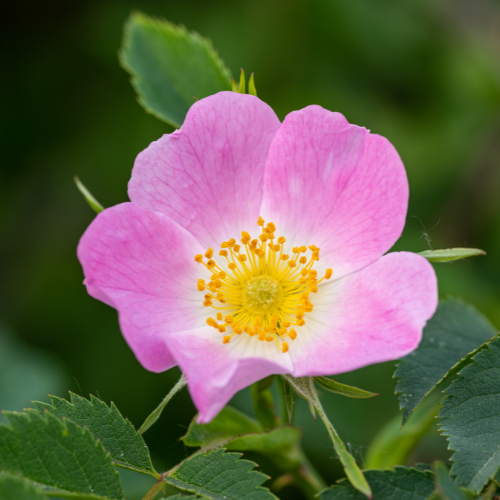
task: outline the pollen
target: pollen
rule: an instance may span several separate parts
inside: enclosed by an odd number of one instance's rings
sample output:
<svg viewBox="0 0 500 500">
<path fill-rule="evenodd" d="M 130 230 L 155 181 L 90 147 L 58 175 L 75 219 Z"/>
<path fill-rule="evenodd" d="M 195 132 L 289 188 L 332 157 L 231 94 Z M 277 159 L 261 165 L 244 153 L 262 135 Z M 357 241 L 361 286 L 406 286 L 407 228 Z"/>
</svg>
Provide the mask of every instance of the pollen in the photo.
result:
<svg viewBox="0 0 500 500">
<path fill-rule="evenodd" d="M 217 259 L 211 247 L 203 254 L 195 255 L 194 260 L 206 268 L 207 276 L 198 280 L 197 289 L 201 292 L 208 290 L 201 298 L 203 306 L 212 308 L 215 316 L 207 318 L 207 324 L 225 334 L 222 338 L 222 344 L 229 344 L 235 336 L 248 335 L 256 341 L 274 343 L 283 354 L 290 350 L 288 340 L 294 341 L 300 333 L 300 328 L 304 326 L 314 306 L 310 299 L 312 293 L 317 293 L 319 283 L 332 277 L 332 269 L 328 269 L 322 278 L 318 280 L 318 272 L 312 267 L 320 258 L 320 249 L 314 245 L 293 247 L 288 254 L 284 254 L 285 236 L 275 236 L 276 226 L 273 222 L 266 223 L 260 216 L 257 222 L 260 230 L 258 237 L 253 239 L 248 232 L 242 231 L 239 245 L 234 238 L 221 243 Z"/>
</svg>

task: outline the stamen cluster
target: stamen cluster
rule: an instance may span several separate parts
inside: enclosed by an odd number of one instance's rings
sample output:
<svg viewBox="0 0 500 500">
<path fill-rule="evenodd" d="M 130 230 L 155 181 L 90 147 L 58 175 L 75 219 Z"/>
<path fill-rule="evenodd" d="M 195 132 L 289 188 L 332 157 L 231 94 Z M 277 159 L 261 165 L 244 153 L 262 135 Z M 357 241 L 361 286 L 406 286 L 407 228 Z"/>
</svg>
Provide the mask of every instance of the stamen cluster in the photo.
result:
<svg viewBox="0 0 500 500">
<path fill-rule="evenodd" d="M 199 278 L 197 287 L 200 292 L 209 291 L 204 296 L 203 305 L 217 310 L 215 318 L 207 318 L 207 324 L 222 333 L 226 333 L 226 328 L 231 328 L 231 333 L 223 337 L 223 344 L 229 343 L 234 336 L 244 333 L 257 337 L 258 341 L 274 342 L 283 353 L 288 352 L 288 344 L 284 339 L 289 338 L 293 341 L 297 336 L 297 331 L 291 326 L 302 327 L 305 323 L 305 314 L 312 312 L 314 306 L 309 299 L 310 293 L 317 293 L 319 282 L 332 277 L 332 270 L 328 269 L 323 277 L 318 280 L 317 271 L 312 269 L 315 262 L 319 260 L 320 249 L 313 245 L 309 246 L 293 247 L 291 256 L 284 253 L 285 237 L 275 237 L 276 226 L 271 221 L 267 225 L 260 216 L 257 223 L 261 228 L 261 235 L 253 240 L 248 232 L 242 230 L 240 244 L 233 238 L 221 244 L 219 255 L 225 260 L 225 264 L 219 264 L 213 259 L 214 251 L 210 247 L 205 254 L 195 255 L 195 261 L 204 265 L 211 274 L 209 282 Z M 309 248 L 310 255 L 306 256 Z"/>
</svg>

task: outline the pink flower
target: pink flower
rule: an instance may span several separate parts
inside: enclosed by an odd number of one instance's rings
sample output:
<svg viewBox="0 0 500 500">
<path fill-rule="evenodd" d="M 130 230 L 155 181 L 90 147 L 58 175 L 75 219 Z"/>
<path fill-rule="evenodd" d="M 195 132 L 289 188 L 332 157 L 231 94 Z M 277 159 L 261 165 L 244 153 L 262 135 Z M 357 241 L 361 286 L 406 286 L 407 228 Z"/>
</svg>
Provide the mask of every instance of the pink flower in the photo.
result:
<svg viewBox="0 0 500 500">
<path fill-rule="evenodd" d="M 156 373 L 178 365 L 187 377 L 189 390 L 200 413 L 199 422 L 209 422 L 237 391 L 271 374 L 290 374 L 294 377 L 337 374 L 375 363 L 401 358 L 417 347 L 426 322 L 437 306 L 437 284 L 433 269 L 425 259 L 411 252 L 386 253 L 399 237 L 404 226 L 408 200 L 408 185 L 404 167 L 394 147 L 384 138 L 350 123 L 341 115 L 314 105 L 288 115 L 282 125 L 270 107 L 254 96 L 223 92 L 193 104 L 181 129 L 154 142 L 137 157 L 128 190 L 132 202 L 114 206 L 99 214 L 84 234 L 78 248 L 89 294 L 117 309 L 122 332 L 143 367 Z"/>
</svg>

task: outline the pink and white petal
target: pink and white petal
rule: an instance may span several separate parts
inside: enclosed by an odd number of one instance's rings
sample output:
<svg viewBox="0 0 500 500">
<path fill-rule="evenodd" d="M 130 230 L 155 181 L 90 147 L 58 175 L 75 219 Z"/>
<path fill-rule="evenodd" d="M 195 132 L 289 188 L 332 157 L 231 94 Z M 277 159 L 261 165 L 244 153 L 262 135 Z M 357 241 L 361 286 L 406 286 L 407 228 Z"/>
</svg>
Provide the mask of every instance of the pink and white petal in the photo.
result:
<svg viewBox="0 0 500 500">
<path fill-rule="evenodd" d="M 193 400 L 199 412 L 198 423 L 209 423 L 237 392 L 255 382 L 272 374 L 292 373 L 293 367 L 288 353 L 283 354 L 274 343 L 263 342 L 244 334 L 232 338 L 229 344 L 223 344 L 224 333 L 220 333 L 216 329 L 205 326 L 194 330 L 176 333 L 169 336 L 168 341 L 168 346 L 188 381 L 188 387 Z"/>
<path fill-rule="evenodd" d="M 319 287 L 317 295 L 311 299 L 314 306 L 314 311 L 306 316 L 306 324 L 298 330 L 297 340 L 290 342 L 290 353 L 293 361 L 295 377 L 340 374 L 375 363 L 398 359 L 413 351 L 420 342 L 424 326 L 434 313 L 438 303 L 437 280 L 431 264 L 421 256 L 407 252 L 398 252 L 388 254 L 372 264 L 355 273 Z"/>
<path fill-rule="evenodd" d="M 80 240 L 78 248 L 78 257 L 83 267 L 87 289 L 90 295 L 104 302 L 118 310 L 122 333 L 141 364 L 150 371 L 159 372 L 176 365 L 165 340 L 170 333 L 194 328 L 205 322 L 209 312 L 202 305 L 196 285 L 198 278 L 203 276 L 203 269 L 194 260 L 194 255 L 201 252 L 202 248 L 192 235 L 162 214 L 148 211 L 132 203 L 125 203 L 105 210 L 95 218 Z"/>
<path fill-rule="evenodd" d="M 128 189 L 130 199 L 146 209 L 164 213 L 190 232 L 206 247 L 216 245 L 231 238 L 238 238 L 242 230 L 252 230 L 255 226 L 262 200 L 264 168 L 270 144 L 280 125 L 278 118 L 269 106 L 256 97 L 232 92 L 221 92 L 196 102 L 190 109 L 181 129 L 154 142 L 137 157 Z"/>
<path fill-rule="evenodd" d="M 408 200 L 408 184 L 405 169 L 394 147 L 383 137 L 370 134 L 366 129 L 350 124 L 341 114 L 330 112 L 318 106 L 310 106 L 302 110 L 290 113 L 286 118 L 271 145 L 266 166 L 262 215 L 276 224 L 279 235 L 283 234 L 293 245 L 315 245 L 321 248 L 321 259 L 318 269 L 333 268 L 333 279 L 347 275 L 373 262 L 391 248 L 401 234 L 405 222 Z"/>
</svg>

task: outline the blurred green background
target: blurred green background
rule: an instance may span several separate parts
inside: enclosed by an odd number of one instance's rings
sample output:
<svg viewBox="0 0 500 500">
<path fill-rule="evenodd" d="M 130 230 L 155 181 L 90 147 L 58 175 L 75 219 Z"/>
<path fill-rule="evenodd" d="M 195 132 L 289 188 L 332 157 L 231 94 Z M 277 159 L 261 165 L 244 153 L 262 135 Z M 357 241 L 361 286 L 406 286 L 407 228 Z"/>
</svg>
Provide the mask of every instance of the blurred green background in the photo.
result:
<svg viewBox="0 0 500 500">
<path fill-rule="evenodd" d="M 117 57 L 124 22 L 133 9 L 164 17 L 209 37 L 234 76 L 242 68 L 255 74 L 258 93 L 282 118 L 289 112 L 313 103 L 344 114 L 350 121 L 389 138 L 401 154 L 409 175 L 411 196 L 406 229 L 396 248 L 414 251 L 455 246 L 480 247 L 488 253 L 486 257 L 435 266 L 440 280 L 440 294 L 461 296 L 487 314 L 496 326 L 500 323 L 500 3 L 486 0 L 230 0 L 91 0 L 77 2 L 25 1 L 4 6 L 2 18 L 3 76 L 0 82 L 1 121 L 0 218 L 1 235 L 0 258 L 0 409 L 20 409 L 34 398 L 46 399 L 48 391 L 64 397 L 67 390 L 114 401 L 124 414 L 138 427 L 179 377 L 177 369 L 158 375 L 146 372 L 137 362 L 120 335 L 115 311 L 86 295 L 75 251 L 79 238 L 94 216 L 73 183 L 75 173 L 106 207 L 127 200 L 126 188 L 135 156 L 170 128 L 141 109 Z M 324 399 L 327 411 L 356 458 L 362 462 L 375 432 L 398 411 L 392 362 L 340 376 L 340 380 L 382 394 L 373 400 L 351 400 L 328 394 Z M 192 452 L 178 440 L 196 411 L 184 391 L 146 435 L 154 460 L 167 469 Z M 339 477 L 341 471 L 321 423 L 315 423 L 300 403 L 297 422 L 305 427 L 307 452 L 329 483 Z M 436 435 L 427 437 L 410 458 L 410 463 L 448 457 L 445 440 Z M 252 413 L 247 391 L 237 396 L 234 403 Z M 135 478 L 125 477 L 132 499 Z M 271 475 L 274 469 L 261 458 L 258 463 Z"/>
</svg>

